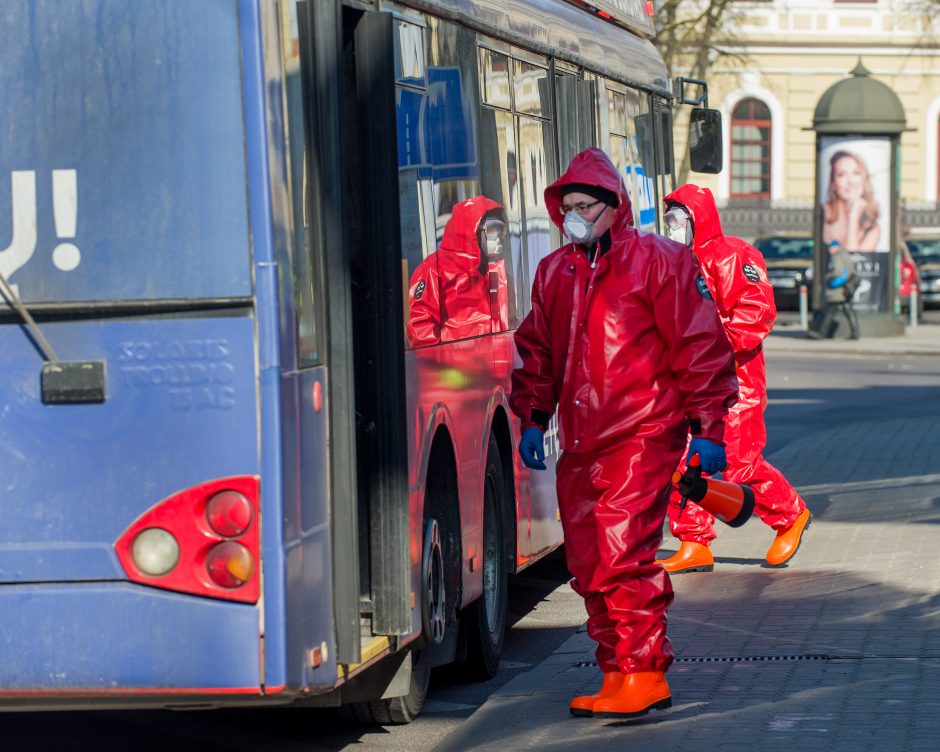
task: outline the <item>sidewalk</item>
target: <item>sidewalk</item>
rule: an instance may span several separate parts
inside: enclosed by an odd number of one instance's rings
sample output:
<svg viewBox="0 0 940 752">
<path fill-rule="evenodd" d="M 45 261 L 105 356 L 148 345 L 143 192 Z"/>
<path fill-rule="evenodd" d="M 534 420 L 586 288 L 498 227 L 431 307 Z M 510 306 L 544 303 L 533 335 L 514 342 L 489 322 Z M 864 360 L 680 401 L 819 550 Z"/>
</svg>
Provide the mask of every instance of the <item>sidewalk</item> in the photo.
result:
<svg viewBox="0 0 940 752">
<path fill-rule="evenodd" d="M 829 339 L 819 340 L 809 338 L 804 331 L 800 330 L 798 324 L 778 324 L 764 345 L 766 351 L 844 354 L 870 354 L 893 353 L 901 355 L 940 355 L 940 324 L 922 324 L 915 327 L 908 327 L 904 336 L 889 337 L 868 337 L 857 340 L 839 339 Z"/>
<path fill-rule="evenodd" d="M 935 417 L 913 417 L 886 422 L 853 424 L 813 433 L 773 454 L 771 460 L 785 470 L 816 516 L 799 552 L 787 569 L 769 569 L 762 562 L 773 533 L 755 518 L 736 531 L 720 525 L 714 573 L 692 573 L 673 577 L 677 597 L 669 613 L 669 632 L 678 658 L 669 673 L 674 706 L 631 721 L 571 718 L 566 707 L 571 695 L 596 691 L 600 676 L 593 662 L 593 644 L 582 630 L 550 657 L 491 696 L 438 751 L 511 750 L 617 752 L 803 752 L 807 750 L 841 752 L 925 752 L 940 749 L 940 544 L 940 427 Z M 805 347 L 824 352 L 853 347 L 849 352 L 940 352 L 940 326 L 924 326 L 899 349 L 880 341 L 820 342 L 775 334 L 767 349 Z M 671 554 L 678 546 L 667 533 L 661 554 Z"/>
</svg>

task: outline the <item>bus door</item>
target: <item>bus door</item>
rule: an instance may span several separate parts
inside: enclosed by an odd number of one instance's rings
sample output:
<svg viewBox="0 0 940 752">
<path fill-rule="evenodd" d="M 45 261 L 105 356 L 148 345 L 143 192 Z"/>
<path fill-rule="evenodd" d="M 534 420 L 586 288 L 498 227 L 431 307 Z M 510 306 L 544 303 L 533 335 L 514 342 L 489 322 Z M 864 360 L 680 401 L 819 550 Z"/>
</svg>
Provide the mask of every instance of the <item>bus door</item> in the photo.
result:
<svg viewBox="0 0 940 752">
<path fill-rule="evenodd" d="M 338 662 L 350 666 L 394 645 L 394 639 L 413 631 L 409 542 L 409 500 L 405 411 L 403 312 L 395 116 L 393 18 L 389 13 L 363 12 L 342 6 L 338 1 L 298 2 L 307 140 L 308 191 L 305 199 L 310 218 L 308 245 L 322 262 L 329 410 L 333 599 Z"/>
</svg>

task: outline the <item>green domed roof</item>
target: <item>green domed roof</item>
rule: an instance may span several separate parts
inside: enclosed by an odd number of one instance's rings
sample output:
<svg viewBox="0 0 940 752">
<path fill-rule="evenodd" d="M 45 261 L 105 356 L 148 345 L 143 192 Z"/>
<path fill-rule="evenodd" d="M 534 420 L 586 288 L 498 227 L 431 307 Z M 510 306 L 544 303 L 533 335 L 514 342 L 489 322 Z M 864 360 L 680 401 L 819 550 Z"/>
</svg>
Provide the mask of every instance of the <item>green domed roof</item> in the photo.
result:
<svg viewBox="0 0 940 752">
<path fill-rule="evenodd" d="M 889 134 L 902 133 L 906 128 L 906 119 L 903 107 L 897 95 L 885 84 L 872 78 L 860 60 L 851 77 L 838 82 L 829 88 L 821 97 L 814 112 L 813 129 L 818 133 L 838 133 Z"/>
</svg>

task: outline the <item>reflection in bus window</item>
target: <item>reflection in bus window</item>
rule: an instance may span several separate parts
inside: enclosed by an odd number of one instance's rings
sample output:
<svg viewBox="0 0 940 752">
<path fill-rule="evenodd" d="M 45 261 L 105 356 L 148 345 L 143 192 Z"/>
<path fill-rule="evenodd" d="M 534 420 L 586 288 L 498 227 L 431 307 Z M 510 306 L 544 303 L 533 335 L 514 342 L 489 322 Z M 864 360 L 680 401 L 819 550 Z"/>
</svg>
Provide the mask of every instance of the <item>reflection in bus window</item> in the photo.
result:
<svg viewBox="0 0 940 752">
<path fill-rule="evenodd" d="M 482 100 L 485 104 L 507 110 L 511 108 L 509 68 L 509 59 L 507 55 L 490 50 L 481 48 L 479 52 L 480 68 L 480 77 L 482 93 Z"/>
<path fill-rule="evenodd" d="M 507 234 L 506 214 L 501 205 L 482 195 L 456 204 L 445 227 L 440 248 L 419 265 L 410 281 L 410 313 L 407 329 L 410 347 L 418 347 L 504 331 L 509 327 L 508 287 L 505 257 Z"/>
<path fill-rule="evenodd" d="M 453 206 L 480 194 L 476 136 L 474 125 L 474 104 L 477 97 L 476 86 L 476 36 L 470 29 L 430 17 L 427 31 L 428 81 L 427 116 L 428 126 L 427 132 L 437 214 L 436 221 L 436 238 L 441 240 Z"/>
<path fill-rule="evenodd" d="M 398 33 L 395 47 L 396 69 L 396 81 L 400 83 L 423 87 L 425 70 L 423 35 L 423 28 L 400 20 L 397 24 Z"/>
<path fill-rule="evenodd" d="M 306 177 L 306 169 L 302 90 L 300 70 L 300 48 L 296 5 L 282 6 L 284 32 L 281 51 L 283 60 L 286 128 L 289 135 L 287 152 L 285 156 L 287 175 L 290 185 L 286 200 L 291 202 L 291 236 L 297 330 L 296 334 L 298 366 L 305 367 L 319 364 L 321 360 L 318 319 L 318 283 L 315 260 L 316 249 L 308 245 L 308 214 L 305 202 L 310 200 Z"/>
<path fill-rule="evenodd" d="M 550 221 L 543 197 L 544 190 L 555 178 L 553 161 L 552 132 L 550 123 L 520 116 L 519 121 L 521 178 L 525 215 L 525 226 L 524 233 L 529 279 L 533 279 L 539 261 L 561 243 L 555 224 Z M 524 309 L 528 310 L 528 297 Z"/>
<path fill-rule="evenodd" d="M 508 226 L 508 246 L 506 258 L 507 277 L 512 288 L 509 298 L 509 318 L 511 327 L 516 327 L 521 322 L 515 301 L 525 300 L 528 284 L 523 273 L 522 258 L 522 218 L 518 166 L 519 162 L 516 143 L 515 120 L 511 114 L 482 107 L 480 113 L 481 171 L 482 187 L 486 195 L 492 197 L 504 207 Z"/>
<path fill-rule="evenodd" d="M 657 209 L 655 200 L 652 164 L 652 150 L 651 135 L 647 129 L 637 128 L 638 120 L 642 123 L 648 107 L 646 98 L 633 91 L 620 92 L 615 90 L 608 90 L 608 108 L 611 158 L 624 179 L 634 212 L 634 223 L 640 230 L 655 231 Z"/>
<path fill-rule="evenodd" d="M 515 110 L 518 112 L 547 118 L 551 116 L 550 99 L 548 84 L 548 72 L 546 68 L 523 61 L 513 60 Z"/>
</svg>

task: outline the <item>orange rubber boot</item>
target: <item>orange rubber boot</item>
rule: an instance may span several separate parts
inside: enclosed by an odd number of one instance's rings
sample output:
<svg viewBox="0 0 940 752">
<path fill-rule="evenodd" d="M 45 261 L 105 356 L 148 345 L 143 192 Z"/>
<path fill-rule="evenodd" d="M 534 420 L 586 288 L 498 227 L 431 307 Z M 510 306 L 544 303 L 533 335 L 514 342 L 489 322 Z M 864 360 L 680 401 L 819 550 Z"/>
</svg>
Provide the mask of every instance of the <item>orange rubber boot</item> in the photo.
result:
<svg viewBox="0 0 940 752">
<path fill-rule="evenodd" d="M 614 695 L 623 683 L 624 675 L 619 672 L 605 672 L 602 686 L 596 694 L 580 696 L 574 697 L 568 706 L 572 715 L 582 717 L 589 717 L 593 715 L 593 709 L 594 705 L 597 700 L 609 697 Z"/>
<path fill-rule="evenodd" d="M 693 572 L 697 571 L 710 572 L 714 570 L 714 557 L 709 547 L 692 541 L 682 541 L 679 550 L 672 556 L 663 560 L 658 560 L 654 563 L 662 565 L 669 573 L 676 573 Z"/>
<path fill-rule="evenodd" d="M 812 516 L 808 508 L 804 509 L 790 528 L 778 532 L 766 555 L 766 560 L 770 566 L 781 566 L 787 563 L 796 553 L 801 543 L 803 534 L 812 520 Z"/>
<path fill-rule="evenodd" d="M 671 693 L 663 671 L 651 671 L 626 674 L 618 692 L 610 697 L 596 700 L 593 710 L 594 717 L 605 718 L 626 718 L 644 715 L 651 709 L 663 710 L 672 706 Z"/>
</svg>

